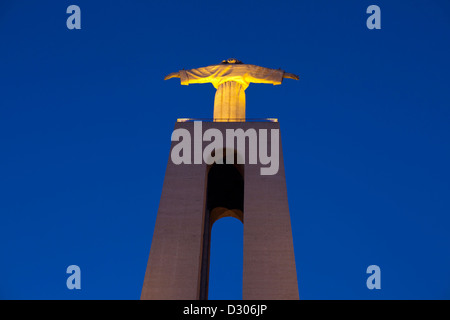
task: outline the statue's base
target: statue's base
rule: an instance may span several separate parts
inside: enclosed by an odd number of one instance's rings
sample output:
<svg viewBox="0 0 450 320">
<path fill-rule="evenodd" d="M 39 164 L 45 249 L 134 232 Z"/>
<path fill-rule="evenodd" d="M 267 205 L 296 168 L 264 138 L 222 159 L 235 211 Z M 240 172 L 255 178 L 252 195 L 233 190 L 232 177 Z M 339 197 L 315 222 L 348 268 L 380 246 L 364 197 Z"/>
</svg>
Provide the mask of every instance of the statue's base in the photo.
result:
<svg viewBox="0 0 450 320">
<path fill-rule="evenodd" d="M 222 122 L 206 121 L 200 122 L 184 119 L 175 124 L 170 157 L 167 166 L 142 293 L 140 299 L 181 300 L 206 299 L 208 290 L 210 234 L 214 222 L 223 216 L 234 216 L 244 223 L 243 259 L 243 300 L 294 300 L 299 298 L 292 234 L 278 122 L 270 121 Z M 253 135 L 255 131 L 259 139 L 261 133 L 266 132 L 266 141 L 258 140 L 257 147 L 246 141 L 244 151 L 240 150 L 238 141 L 234 150 L 226 149 L 227 154 L 237 154 L 232 160 L 243 159 L 245 163 L 221 164 L 214 163 L 208 164 L 203 157 L 205 148 L 212 143 L 212 139 L 204 139 L 204 133 L 209 130 L 209 134 L 221 135 L 225 147 L 225 139 L 231 131 Z M 266 154 L 275 155 L 273 146 L 278 146 L 278 157 L 271 159 L 278 162 L 275 171 L 267 175 L 262 174 L 261 168 L 268 166 L 267 162 L 262 164 L 250 164 L 251 153 L 258 149 L 258 162 L 262 159 L 259 148 L 266 143 Z M 181 135 L 190 136 L 191 152 L 192 158 L 179 164 L 174 164 L 174 154 L 182 157 L 186 156 L 185 152 L 180 152 L 180 143 L 186 142 L 184 138 L 176 140 L 174 136 L 181 137 Z M 200 139 L 200 145 L 195 144 L 196 139 Z M 241 142 L 251 139 L 245 137 Z"/>
</svg>

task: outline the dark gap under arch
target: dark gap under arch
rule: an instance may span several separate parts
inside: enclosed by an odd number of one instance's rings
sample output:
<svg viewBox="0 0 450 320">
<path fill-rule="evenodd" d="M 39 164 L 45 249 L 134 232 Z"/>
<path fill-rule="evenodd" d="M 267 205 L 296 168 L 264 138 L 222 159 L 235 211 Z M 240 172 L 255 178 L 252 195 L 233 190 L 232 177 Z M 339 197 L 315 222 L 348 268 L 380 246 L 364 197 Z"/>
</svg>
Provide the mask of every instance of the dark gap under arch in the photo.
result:
<svg viewBox="0 0 450 320">
<path fill-rule="evenodd" d="M 243 166 L 228 164 L 217 164 L 215 163 L 208 168 L 206 195 L 206 201 L 204 222 L 203 241 L 202 256 L 200 278 L 200 285 L 199 300 L 208 300 L 209 272 L 210 260 L 211 232 L 214 222 L 221 218 L 230 216 L 238 219 L 243 223 L 244 193 L 244 187 Z"/>
</svg>

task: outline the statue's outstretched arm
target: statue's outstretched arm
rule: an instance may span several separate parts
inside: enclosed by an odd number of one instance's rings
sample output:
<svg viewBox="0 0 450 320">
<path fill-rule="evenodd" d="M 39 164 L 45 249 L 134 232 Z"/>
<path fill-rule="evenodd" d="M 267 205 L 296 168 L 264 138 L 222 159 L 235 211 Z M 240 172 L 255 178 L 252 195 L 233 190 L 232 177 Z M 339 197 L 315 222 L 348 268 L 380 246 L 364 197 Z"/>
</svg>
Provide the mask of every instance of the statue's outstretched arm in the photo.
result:
<svg viewBox="0 0 450 320">
<path fill-rule="evenodd" d="M 172 78 L 180 78 L 180 72 L 174 72 L 172 73 L 171 73 L 166 76 L 165 76 L 164 80 L 168 80 Z"/>
<path fill-rule="evenodd" d="M 291 73 L 287 73 L 285 72 L 283 76 L 283 78 L 293 79 L 295 80 L 299 80 L 299 76 Z"/>
</svg>

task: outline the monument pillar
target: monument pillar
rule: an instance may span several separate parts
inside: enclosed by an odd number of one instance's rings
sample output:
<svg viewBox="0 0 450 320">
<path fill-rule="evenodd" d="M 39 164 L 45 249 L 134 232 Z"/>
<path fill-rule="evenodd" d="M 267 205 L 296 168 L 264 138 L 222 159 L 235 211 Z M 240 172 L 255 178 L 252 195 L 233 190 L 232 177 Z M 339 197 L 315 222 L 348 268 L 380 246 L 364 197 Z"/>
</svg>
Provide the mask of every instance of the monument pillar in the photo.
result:
<svg viewBox="0 0 450 320">
<path fill-rule="evenodd" d="M 141 299 L 173 300 L 193 300 L 207 298 L 207 281 L 209 265 L 210 234 L 212 224 L 222 216 L 211 215 L 208 199 L 208 176 L 210 167 L 206 164 L 174 164 L 169 155 L 160 203 L 157 215 L 150 252 L 141 295 Z M 243 300 L 287 300 L 299 298 L 293 243 L 284 169 L 283 156 L 280 136 L 279 147 L 279 171 L 273 175 L 261 175 L 261 165 L 243 164 L 239 171 L 243 180 L 243 194 L 235 196 L 243 198 L 243 210 L 233 207 L 226 216 L 235 216 L 244 223 L 243 264 Z M 225 130 L 241 128 L 245 131 L 249 129 L 279 129 L 279 122 L 203 122 L 203 131 L 213 127 L 220 130 L 225 138 Z M 175 129 L 182 128 L 188 130 L 194 138 L 194 122 L 176 122 Z M 179 142 L 172 142 L 171 152 L 174 146 Z"/>
</svg>

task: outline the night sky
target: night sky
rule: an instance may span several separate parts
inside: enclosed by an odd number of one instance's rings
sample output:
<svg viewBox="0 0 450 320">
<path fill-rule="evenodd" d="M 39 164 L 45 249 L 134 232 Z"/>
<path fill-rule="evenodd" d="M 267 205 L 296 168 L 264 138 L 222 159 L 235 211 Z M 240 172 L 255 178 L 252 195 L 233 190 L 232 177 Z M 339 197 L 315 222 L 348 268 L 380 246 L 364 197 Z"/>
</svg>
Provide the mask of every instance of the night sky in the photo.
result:
<svg viewBox="0 0 450 320">
<path fill-rule="evenodd" d="M 215 88 L 210 84 L 181 86 L 178 79 L 162 80 L 167 73 L 216 64 L 231 57 L 253 64 L 298 74 L 301 81 L 285 80 L 282 85 L 251 84 L 246 91 L 248 118 L 278 118 L 280 123 L 300 295 L 300 299 L 450 299 L 450 1 L 367 1 L 363 0 L 333 1 L 175 1 L 1 0 L 0 7 L 0 299 L 139 299 L 143 281 L 170 148 L 170 138 L 177 118 L 212 118 Z M 242 299 L 242 223 L 234 218 L 225 218 L 215 223 L 212 236 L 210 299 Z M 366 8 L 373 3 L 381 7 L 381 30 L 368 30 Z M 74 4 L 81 8 L 81 31 L 66 28 L 67 6 Z M 66 285 L 68 265 L 78 265 L 81 270 L 81 290 L 69 290 Z M 381 290 L 368 290 L 366 267 L 377 264 L 381 270 Z"/>
</svg>

